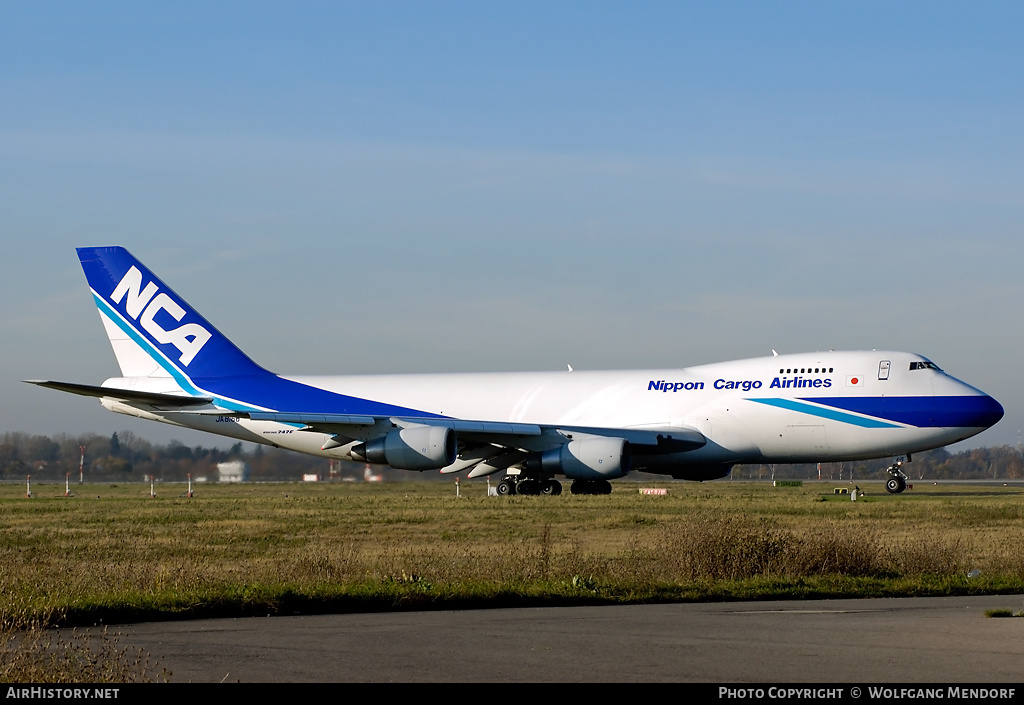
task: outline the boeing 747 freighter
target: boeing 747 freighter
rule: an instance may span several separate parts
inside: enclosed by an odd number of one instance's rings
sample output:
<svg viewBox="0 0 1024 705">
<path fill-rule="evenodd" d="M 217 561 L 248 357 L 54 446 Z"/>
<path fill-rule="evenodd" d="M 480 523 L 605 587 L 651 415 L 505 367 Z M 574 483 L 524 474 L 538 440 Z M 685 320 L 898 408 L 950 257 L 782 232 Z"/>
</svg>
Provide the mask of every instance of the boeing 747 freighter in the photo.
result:
<svg viewBox="0 0 1024 705">
<path fill-rule="evenodd" d="M 887 351 L 790 354 L 672 369 L 654 370 L 332 376 L 275 375 L 254 362 L 123 247 L 78 248 L 78 255 L 122 374 L 99 386 L 35 380 L 33 384 L 97 398 L 111 411 L 316 455 L 376 463 L 413 471 L 465 472 L 470 478 L 501 473 L 500 494 L 560 494 L 559 476 L 571 480 L 573 493 L 602 494 L 612 491 L 609 481 L 637 470 L 700 481 L 726 477 L 734 464 L 818 462 L 893 457 L 886 489 L 897 494 L 907 487 L 899 464 L 912 453 L 961 441 L 991 427 L 1004 415 L 995 399 L 946 373 L 921 354 Z"/>
</svg>

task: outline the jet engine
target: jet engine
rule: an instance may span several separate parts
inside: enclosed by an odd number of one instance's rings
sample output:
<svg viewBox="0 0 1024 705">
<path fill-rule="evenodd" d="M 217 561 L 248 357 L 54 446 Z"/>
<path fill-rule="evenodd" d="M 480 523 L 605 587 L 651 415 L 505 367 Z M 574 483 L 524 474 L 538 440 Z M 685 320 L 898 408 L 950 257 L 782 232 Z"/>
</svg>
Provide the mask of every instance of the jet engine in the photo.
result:
<svg viewBox="0 0 1024 705">
<path fill-rule="evenodd" d="M 353 460 L 375 463 L 387 464 L 396 469 L 413 470 L 427 470 L 443 468 L 455 462 L 457 451 L 457 438 L 454 430 L 444 427 L 423 425 L 404 428 L 393 431 L 382 437 L 355 446 L 349 451 Z"/>
<path fill-rule="evenodd" d="M 572 441 L 560 447 L 543 452 L 540 456 L 540 467 L 545 472 L 563 474 L 570 479 L 610 479 L 622 477 L 630 472 L 632 465 L 632 457 L 627 440 L 619 438 L 586 438 Z"/>
</svg>

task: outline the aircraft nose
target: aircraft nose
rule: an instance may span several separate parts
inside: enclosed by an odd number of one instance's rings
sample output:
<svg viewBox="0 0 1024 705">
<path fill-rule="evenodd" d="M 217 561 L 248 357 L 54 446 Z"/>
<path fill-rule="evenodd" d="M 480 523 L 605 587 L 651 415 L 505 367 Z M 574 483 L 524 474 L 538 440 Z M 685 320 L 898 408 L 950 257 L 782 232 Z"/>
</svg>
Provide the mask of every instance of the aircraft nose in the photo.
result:
<svg viewBox="0 0 1024 705">
<path fill-rule="evenodd" d="M 970 428 L 988 428 L 996 424 L 1004 416 L 1004 409 L 995 399 L 987 395 L 982 394 L 977 396 L 963 397 L 956 414 L 957 418 L 955 426 Z"/>
<path fill-rule="evenodd" d="M 1004 415 L 1004 409 L 994 398 L 987 396 L 985 398 L 988 404 L 989 410 L 988 412 L 989 418 L 987 425 L 991 426 L 998 422 Z"/>
</svg>

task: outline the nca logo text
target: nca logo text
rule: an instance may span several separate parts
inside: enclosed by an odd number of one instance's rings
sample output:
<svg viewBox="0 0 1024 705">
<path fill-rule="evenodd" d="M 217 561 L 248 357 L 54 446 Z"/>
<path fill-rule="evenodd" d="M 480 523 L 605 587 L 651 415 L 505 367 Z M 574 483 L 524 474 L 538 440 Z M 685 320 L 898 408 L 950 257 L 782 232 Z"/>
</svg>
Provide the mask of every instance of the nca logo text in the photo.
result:
<svg viewBox="0 0 1024 705">
<path fill-rule="evenodd" d="M 211 333 L 196 323 L 186 323 L 172 330 L 165 330 L 155 320 L 156 315 L 162 310 L 167 312 L 174 320 L 180 322 L 186 312 L 165 293 L 157 293 L 158 289 L 155 283 L 150 282 L 143 288 L 141 271 L 133 265 L 114 290 L 110 298 L 116 305 L 125 300 L 124 308 L 128 315 L 139 322 L 142 328 L 147 332 L 159 343 L 173 345 L 181 352 L 180 363 L 187 367 L 211 337 Z"/>
</svg>

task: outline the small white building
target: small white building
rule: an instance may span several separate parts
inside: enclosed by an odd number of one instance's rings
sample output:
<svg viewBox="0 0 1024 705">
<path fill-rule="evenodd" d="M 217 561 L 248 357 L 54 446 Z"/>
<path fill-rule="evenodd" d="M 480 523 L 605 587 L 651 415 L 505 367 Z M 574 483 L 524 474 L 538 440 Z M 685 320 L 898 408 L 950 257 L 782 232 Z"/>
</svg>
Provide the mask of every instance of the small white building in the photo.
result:
<svg viewBox="0 0 1024 705">
<path fill-rule="evenodd" d="M 245 482 L 249 480 L 250 474 L 250 469 L 244 461 L 238 460 L 233 461 L 221 462 L 217 464 L 218 478 L 218 482 Z"/>
</svg>

